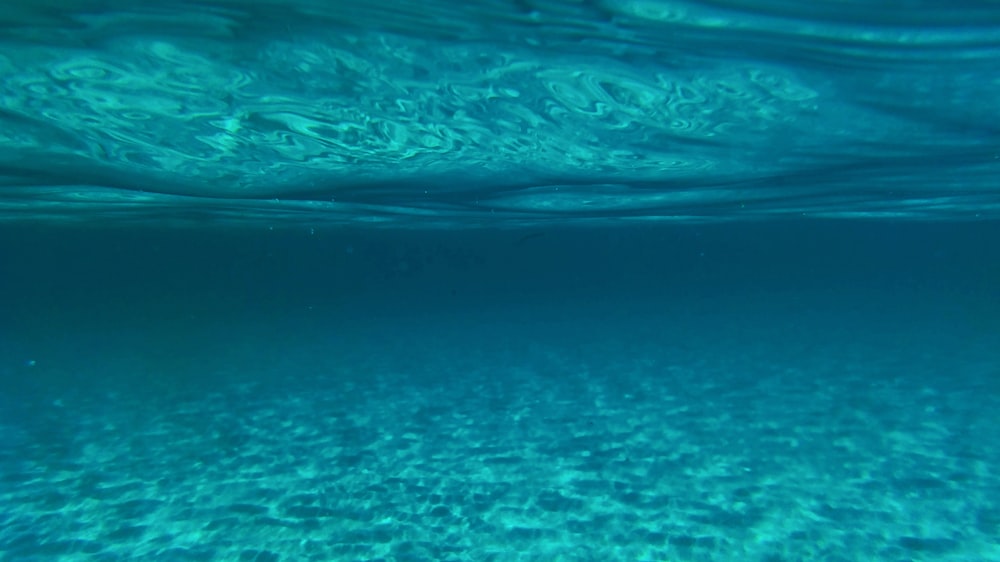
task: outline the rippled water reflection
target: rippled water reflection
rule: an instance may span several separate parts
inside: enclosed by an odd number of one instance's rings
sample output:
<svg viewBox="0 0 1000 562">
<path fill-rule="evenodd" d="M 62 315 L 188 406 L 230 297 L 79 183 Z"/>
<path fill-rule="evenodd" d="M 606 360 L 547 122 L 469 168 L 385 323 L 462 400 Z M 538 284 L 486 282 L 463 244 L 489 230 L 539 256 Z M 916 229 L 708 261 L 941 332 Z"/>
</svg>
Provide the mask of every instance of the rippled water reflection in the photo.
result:
<svg viewBox="0 0 1000 562">
<path fill-rule="evenodd" d="M 1000 163 L 994 101 L 1000 98 L 1000 9 L 983 3 L 722 1 L 542 2 L 348 2 L 165 2 L 152 7 L 122 2 L 117 6 L 80 0 L 43 10 L 24 5 L 0 17 L 0 211 L 6 220 L 208 222 L 438 226 L 564 222 L 745 220 L 789 216 L 967 219 L 1000 215 Z"/>
</svg>

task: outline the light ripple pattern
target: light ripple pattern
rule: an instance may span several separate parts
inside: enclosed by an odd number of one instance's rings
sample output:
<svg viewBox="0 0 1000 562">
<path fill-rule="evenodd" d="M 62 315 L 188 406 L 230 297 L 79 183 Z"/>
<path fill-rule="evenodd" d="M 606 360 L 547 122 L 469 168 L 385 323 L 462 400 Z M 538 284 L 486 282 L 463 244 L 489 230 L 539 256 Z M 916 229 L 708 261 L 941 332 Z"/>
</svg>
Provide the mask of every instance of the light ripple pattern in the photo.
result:
<svg viewBox="0 0 1000 562">
<path fill-rule="evenodd" d="M 617 184 L 645 192 L 727 188 L 739 194 L 722 206 L 666 208 L 654 204 L 644 218 L 697 215 L 720 220 L 775 216 L 885 213 L 912 218 L 992 217 L 996 207 L 979 205 L 981 195 L 994 196 L 1000 182 L 993 100 L 1000 98 L 994 63 L 1000 53 L 1000 12 L 977 4 L 942 12 L 932 6 L 900 12 L 859 4 L 842 10 L 839 2 L 818 2 L 809 11 L 787 2 L 666 2 L 654 0 L 602 3 L 492 1 L 458 8 L 449 3 L 342 2 L 331 8 L 305 1 L 245 3 L 168 1 L 155 10 L 127 5 L 92 11 L 84 1 L 51 13 L 24 6 L 3 18 L 0 63 L 0 177 L 0 213 L 11 216 L 10 187 L 84 185 L 219 200 L 256 200 L 255 207 L 280 199 L 338 200 L 369 206 L 378 217 L 394 224 L 427 226 L 419 217 L 435 208 L 439 224 L 462 224 L 467 217 L 442 210 L 457 201 L 472 208 L 482 199 L 507 199 L 507 212 L 487 211 L 475 217 L 482 223 L 513 222 L 527 212 L 538 222 L 594 217 L 547 213 L 548 208 L 588 207 L 509 196 L 516 190 L 579 184 L 584 200 L 591 185 Z M 898 183 L 932 198 L 957 198 L 948 210 L 893 196 Z M 294 220 L 316 224 L 357 222 L 371 217 L 314 212 Z M 782 188 L 787 205 L 750 206 L 758 188 Z M 246 220 L 284 221 L 280 207 Z M 853 207 L 873 193 L 878 205 Z M 611 204 L 601 217 L 623 219 Z"/>
<path fill-rule="evenodd" d="M 758 340 L 742 337 L 742 327 L 706 332 L 697 337 L 663 333 L 662 342 L 590 333 L 586 347 L 570 338 L 536 343 L 513 337 L 491 343 L 463 326 L 427 325 L 416 322 L 381 328 L 377 346 L 336 343 L 343 335 L 301 338 L 230 381 L 191 391 L 133 379 L 129 391 L 111 386 L 48 396 L 48 401 L 21 405 L 33 414 L 0 427 L 7 446 L 0 455 L 0 560 L 122 558 L 158 560 L 610 560 L 720 560 L 889 559 L 995 561 L 1000 517 L 996 503 L 995 393 L 974 391 L 992 385 L 992 337 L 977 343 L 898 329 L 824 346 L 819 337 L 787 347 L 766 327 Z M 953 368 L 946 353 L 884 355 L 886 345 L 899 339 L 964 350 L 962 367 L 943 379 L 939 370 Z M 157 389 L 149 397 L 134 391 L 146 383 Z M 554 333 L 581 330 L 554 322 Z M 252 349 L 269 349 L 268 337 Z"/>
</svg>

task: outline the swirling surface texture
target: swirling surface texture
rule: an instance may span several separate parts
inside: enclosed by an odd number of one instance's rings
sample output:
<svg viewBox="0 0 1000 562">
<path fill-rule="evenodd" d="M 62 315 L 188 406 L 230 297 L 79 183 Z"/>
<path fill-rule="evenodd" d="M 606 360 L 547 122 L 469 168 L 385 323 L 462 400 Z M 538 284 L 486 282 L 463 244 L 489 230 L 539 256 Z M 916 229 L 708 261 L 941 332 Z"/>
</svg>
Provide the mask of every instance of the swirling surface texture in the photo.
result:
<svg viewBox="0 0 1000 562">
<path fill-rule="evenodd" d="M 360 224 L 420 227 L 657 221 L 743 220 L 793 216 L 961 220 L 1000 216 L 1000 149 L 996 102 L 1000 97 L 1000 7 L 993 3 L 919 1 L 668 0 L 420 2 L 350 1 L 176 1 L 147 4 L 74 0 L 43 8 L 17 3 L 0 16 L 0 211 L 5 220 L 198 224 Z"/>
</svg>

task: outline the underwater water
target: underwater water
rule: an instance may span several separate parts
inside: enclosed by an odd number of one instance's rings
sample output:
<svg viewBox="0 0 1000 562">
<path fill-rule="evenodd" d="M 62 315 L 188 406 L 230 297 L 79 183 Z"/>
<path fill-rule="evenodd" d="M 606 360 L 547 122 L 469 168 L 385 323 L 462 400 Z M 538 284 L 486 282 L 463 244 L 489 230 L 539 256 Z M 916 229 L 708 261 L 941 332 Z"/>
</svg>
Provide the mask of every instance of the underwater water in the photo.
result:
<svg viewBox="0 0 1000 562">
<path fill-rule="evenodd" d="M 0 13 L 0 561 L 96 560 L 371 561 L 1000 561 L 1000 136 L 1000 5 L 991 2 L 718 0 L 396 2 L 63 0 L 57 3 L 13 2 Z"/>
</svg>

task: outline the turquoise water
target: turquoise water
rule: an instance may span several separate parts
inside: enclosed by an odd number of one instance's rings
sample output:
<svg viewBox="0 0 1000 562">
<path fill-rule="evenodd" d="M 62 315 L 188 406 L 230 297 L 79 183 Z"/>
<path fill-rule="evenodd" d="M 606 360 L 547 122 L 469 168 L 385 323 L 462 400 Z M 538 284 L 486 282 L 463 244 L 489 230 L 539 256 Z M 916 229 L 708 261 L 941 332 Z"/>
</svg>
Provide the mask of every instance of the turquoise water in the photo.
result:
<svg viewBox="0 0 1000 562">
<path fill-rule="evenodd" d="M 729 0 L 694 2 L 161 2 L 154 5 L 70 0 L 56 4 L 12 3 L 0 19 L 0 561 L 187 560 L 277 561 L 995 561 L 1000 555 L 1000 152 L 994 102 L 1000 98 L 1000 7 L 992 3 Z"/>
<path fill-rule="evenodd" d="M 484 1 L 458 6 L 446 1 L 414 2 L 159 2 L 146 8 L 131 2 L 72 0 L 51 7 L 19 2 L 1 16 L 0 211 L 12 220 L 60 222 L 153 222 L 185 225 L 248 223 L 313 227 L 350 224 L 425 228 L 444 227 L 716 221 L 792 217 L 997 218 L 997 60 L 1000 55 L 1000 11 L 993 2 L 881 1 L 741 1 Z"/>
</svg>

